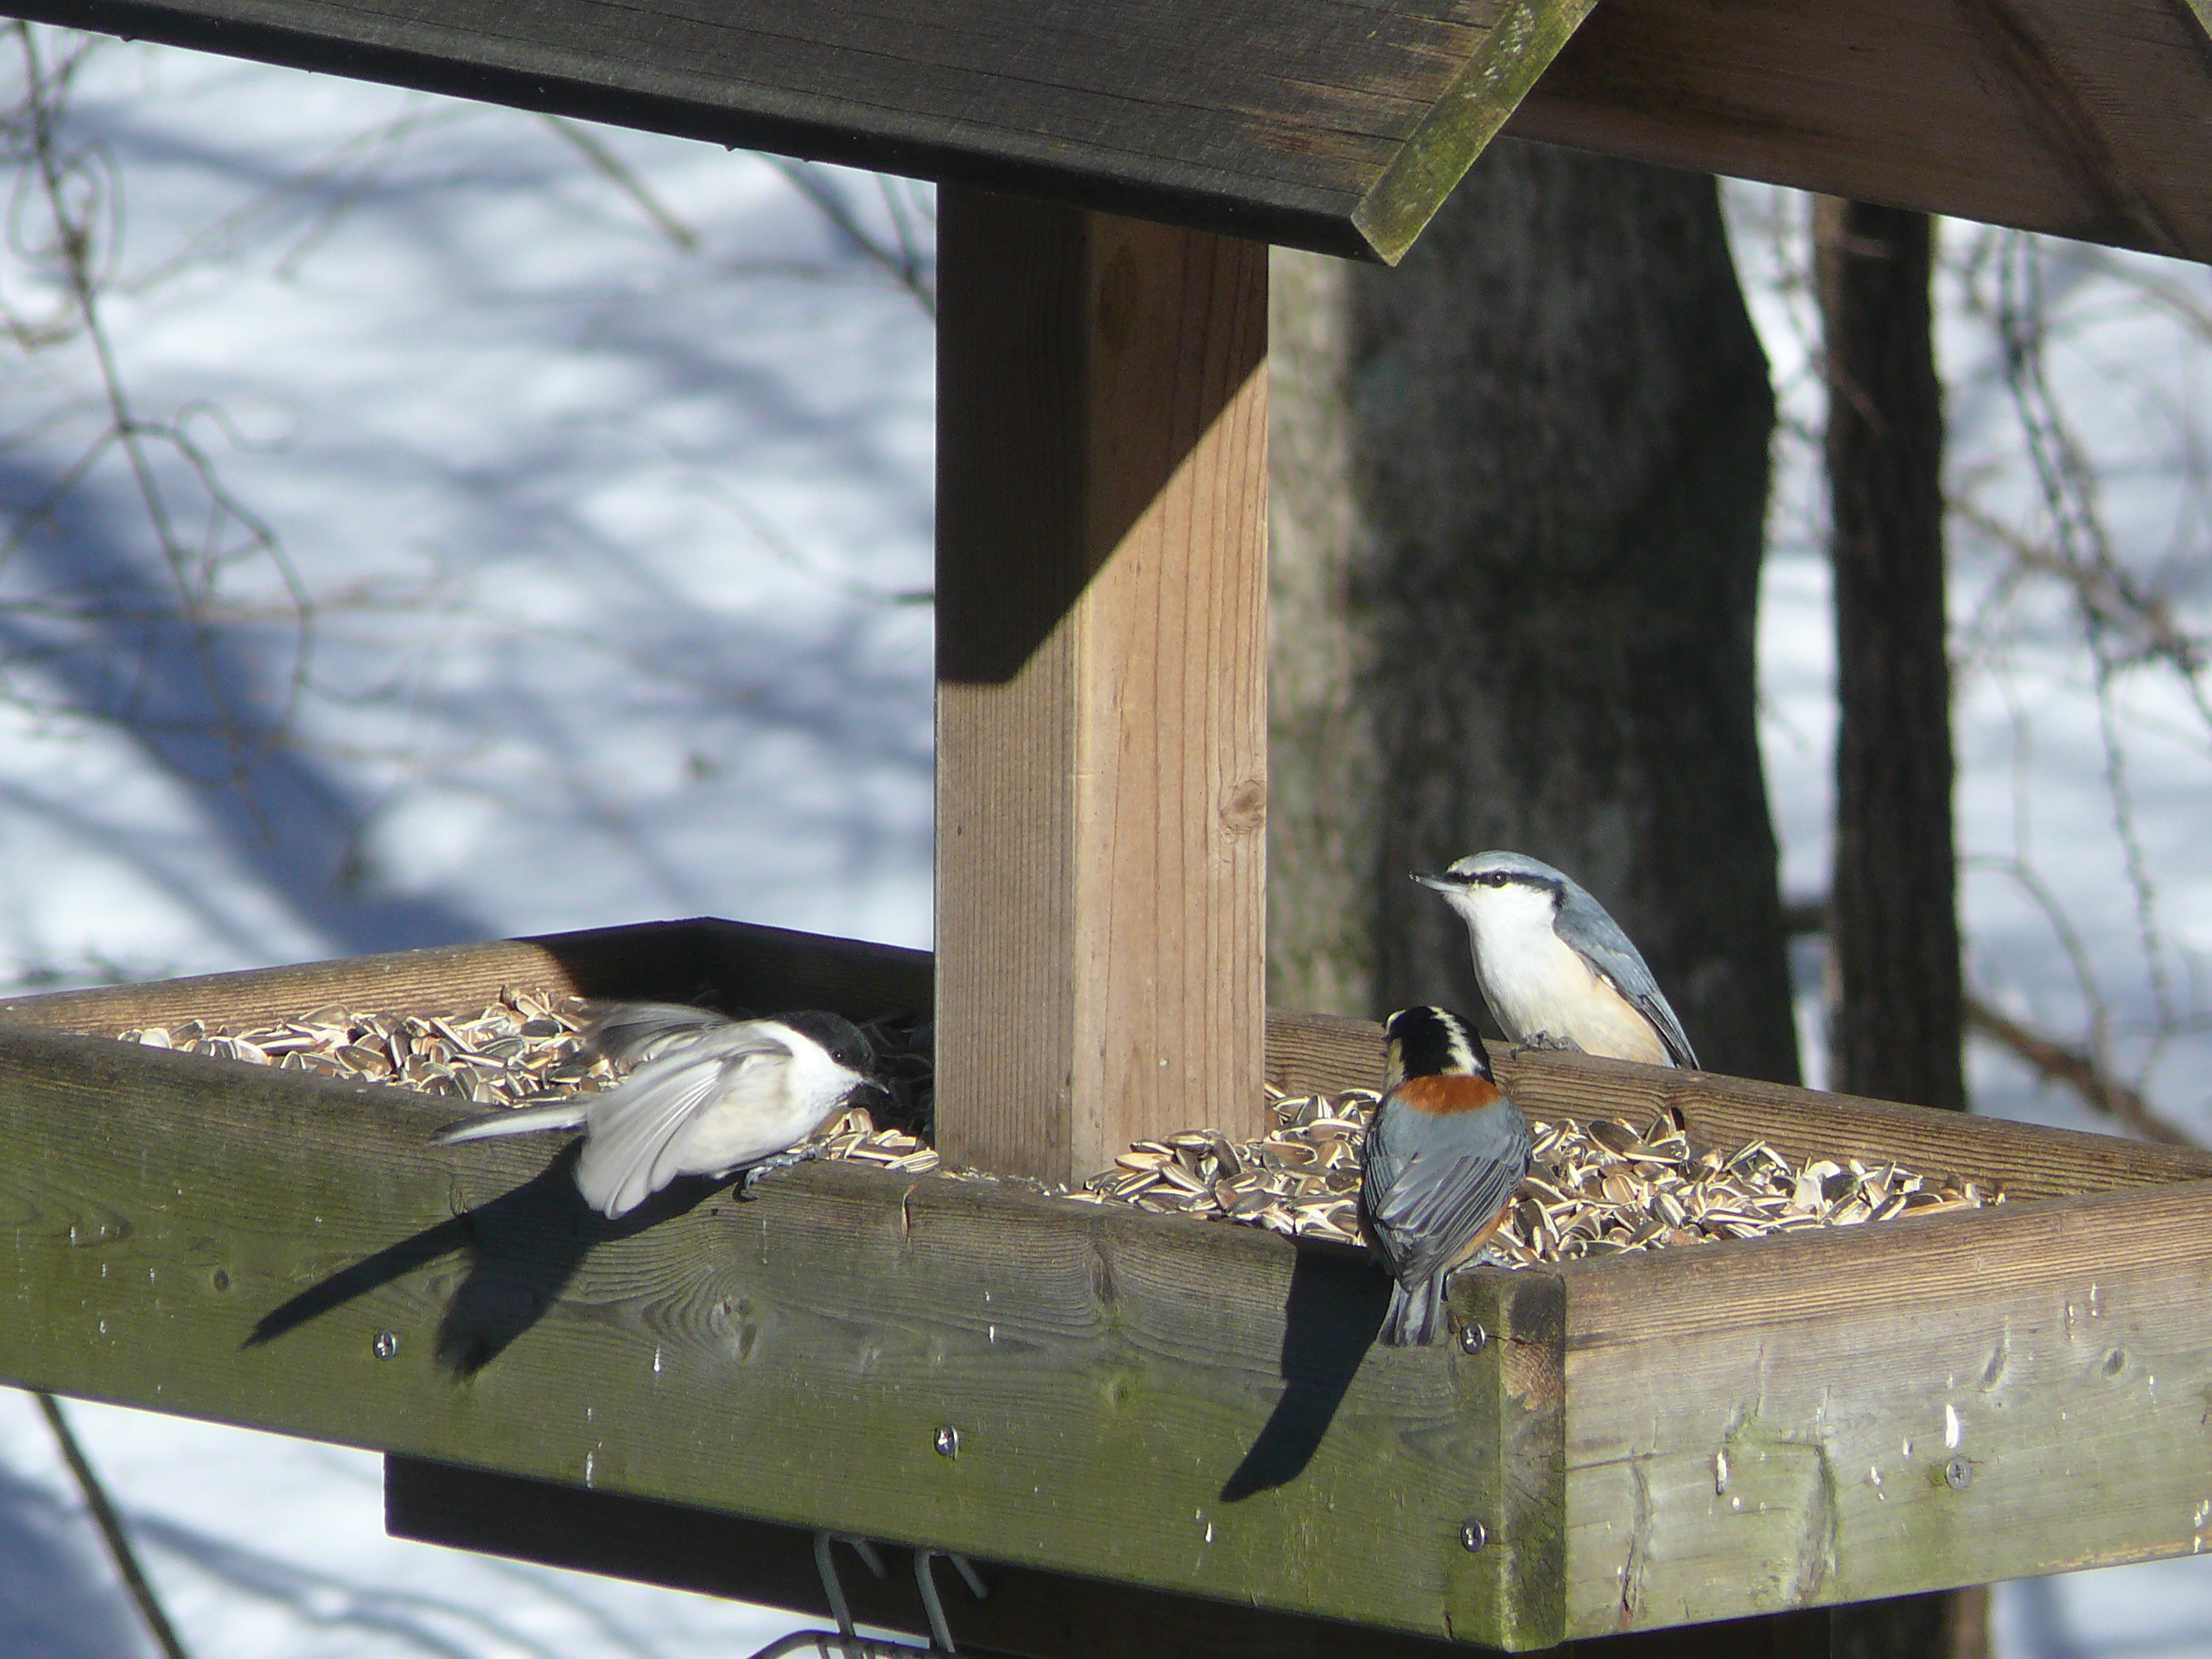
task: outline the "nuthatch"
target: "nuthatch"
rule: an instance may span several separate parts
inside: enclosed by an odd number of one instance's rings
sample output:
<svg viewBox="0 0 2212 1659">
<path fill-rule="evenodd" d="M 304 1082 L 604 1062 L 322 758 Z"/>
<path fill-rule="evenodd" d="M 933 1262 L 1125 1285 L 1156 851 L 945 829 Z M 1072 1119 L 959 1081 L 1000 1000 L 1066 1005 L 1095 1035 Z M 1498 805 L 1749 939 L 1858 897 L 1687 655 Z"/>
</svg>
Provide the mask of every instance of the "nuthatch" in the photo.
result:
<svg viewBox="0 0 2212 1659">
<path fill-rule="evenodd" d="M 1507 851 L 1489 851 L 1460 859 L 1442 874 L 1413 871 L 1412 879 L 1440 893 L 1468 925 L 1478 979 L 1485 1002 L 1508 1039 L 1522 1046 L 1576 1049 L 1586 1053 L 1662 1065 L 1697 1066 L 1698 1061 L 1678 1020 L 1632 942 L 1591 894 L 1563 873 L 1529 856 Z"/>
<path fill-rule="evenodd" d="M 866 1036 L 841 1016 L 817 1011 L 739 1021 L 703 1009 L 666 1004 L 614 1004 L 596 1010 L 588 1033 L 601 1052 L 637 1067 L 614 1088 L 534 1108 L 497 1111 L 447 1126 L 436 1138 L 446 1144 L 545 1129 L 583 1128 L 586 1140 L 574 1174 L 585 1201 L 610 1217 L 620 1217 L 680 1175 L 723 1176 L 747 1168 L 747 1185 L 767 1170 L 804 1159 L 794 1148 L 872 1082 L 873 1052 Z"/>
<path fill-rule="evenodd" d="M 1441 1322 L 1443 1282 L 1452 1270 L 1474 1258 L 1500 1224 L 1532 1159 L 1532 1138 L 1521 1110 L 1495 1085 L 1481 1042 L 1465 1019 L 1437 1007 L 1416 1007 L 1395 1013 L 1389 1020 L 1387 1086 L 1365 1138 L 1362 1198 L 1370 1237 L 1396 1283 L 1381 1335 L 1392 1346 L 1429 1343 Z"/>
</svg>

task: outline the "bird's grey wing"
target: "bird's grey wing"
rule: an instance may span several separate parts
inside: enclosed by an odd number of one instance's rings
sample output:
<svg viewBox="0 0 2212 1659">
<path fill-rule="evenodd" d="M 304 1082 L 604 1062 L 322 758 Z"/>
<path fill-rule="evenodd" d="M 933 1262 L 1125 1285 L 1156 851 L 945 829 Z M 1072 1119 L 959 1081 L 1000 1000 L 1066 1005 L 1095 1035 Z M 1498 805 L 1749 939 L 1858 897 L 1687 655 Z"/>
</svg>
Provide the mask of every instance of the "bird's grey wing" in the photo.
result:
<svg viewBox="0 0 2212 1659">
<path fill-rule="evenodd" d="M 734 1022 L 723 1014 L 683 1004 L 615 1002 L 593 1005 L 585 1027 L 591 1045 L 610 1058 L 624 1064 L 641 1065 Z"/>
<path fill-rule="evenodd" d="M 1649 1020 L 1678 1065 L 1697 1070 L 1699 1063 L 1679 1020 L 1635 945 L 1600 904 L 1577 883 L 1566 880 L 1555 927 L 1560 938 L 1579 953 L 1634 1007 Z"/>
<path fill-rule="evenodd" d="M 732 1026 L 639 1067 L 622 1084 L 596 1097 L 589 1111 L 589 1135 L 576 1169 L 578 1185 L 588 1203 L 611 1217 L 620 1217 L 682 1172 L 684 1135 L 703 1109 L 723 1096 L 741 1069 L 788 1056 L 788 1049 L 772 1037 L 747 1027 Z"/>
<path fill-rule="evenodd" d="M 1403 1108 L 1379 1114 L 1367 1142 L 1363 1193 L 1374 1238 L 1395 1276 L 1403 1281 L 1421 1280 L 1436 1272 L 1464 1249 L 1510 1198 L 1529 1166 L 1533 1145 L 1526 1121 L 1517 1109 L 1504 1100 L 1478 1111 L 1433 1116 Z"/>
</svg>

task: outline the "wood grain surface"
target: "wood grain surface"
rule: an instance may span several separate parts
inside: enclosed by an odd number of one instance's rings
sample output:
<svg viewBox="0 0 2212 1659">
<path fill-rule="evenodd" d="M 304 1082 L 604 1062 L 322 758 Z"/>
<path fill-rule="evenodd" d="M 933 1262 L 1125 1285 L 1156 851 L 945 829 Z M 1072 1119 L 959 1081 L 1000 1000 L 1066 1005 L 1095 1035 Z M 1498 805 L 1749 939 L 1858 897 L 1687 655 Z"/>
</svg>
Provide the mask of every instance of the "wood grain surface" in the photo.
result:
<svg viewBox="0 0 2212 1659">
<path fill-rule="evenodd" d="M 704 8 L 695 0 L 560 0 L 524 7 L 470 0 L 16 0 L 18 16 L 710 141 L 836 161 L 1351 256 L 1396 261 L 1497 129 L 1589 149 L 2202 259 L 2212 253 L 2212 61 L 2201 8 L 2189 0 L 1609 0 L 1586 24 L 1586 0 L 1232 0 L 1198 13 L 1139 0 L 835 0 L 799 7 L 759 0 Z"/>
<path fill-rule="evenodd" d="M 2202 8 L 2186 0 L 1606 0 L 1560 54 L 1506 128 L 1514 135 L 1879 203 L 2186 257 L 2212 258 L 2212 176 L 2203 146 L 2212 140 L 2212 52 Z"/>
<path fill-rule="evenodd" d="M 21 0 L 21 16 L 543 111 L 1052 200 L 1343 255 L 1395 259 L 1587 10 L 1588 0 L 1227 0 L 1198 11 L 1133 0 L 553 0 L 524 7 L 474 0 Z"/>
<path fill-rule="evenodd" d="M 1360 1251 L 1292 1245 L 1266 1232 L 1055 1199 L 1010 1185 L 816 1165 L 768 1183 L 755 1200 L 686 1182 L 613 1224 L 582 1207 L 565 1153 L 543 1141 L 432 1146 L 449 1103 L 18 1025 L 0 1034 L 0 1205 L 14 1268 L 0 1315 L 0 1377 L 11 1383 L 1170 1591 L 1433 1635 L 1541 1646 L 1559 1628 L 1559 1456 L 1522 1419 L 1559 1412 L 1557 1289 L 1548 1337 L 1408 1351 L 1374 1346 L 1388 1282 Z M 1509 1485 L 1498 1459 L 1526 1446 L 1541 1459 Z M 1471 1514 L 1493 1534 L 1479 1554 L 1460 1542 Z M 957 1457 L 935 1450 L 941 1427 L 958 1431 Z M 1507 1358 L 1537 1340 L 1550 1347 L 1536 1362 Z M 1538 1606 L 1499 1605 L 1525 1586 Z"/>
<path fill-rule="evenodd" d="M 441 1014 L 475 1012 L 508 987 L 593 997 L 694 1001 L 734 1011 L 778 1012 L 823 1007 L 862 1020 L 893 1012 L 927 1012 L 933 990 L 929 952 L 713 918 L 639 924 L 529 938 L 423 949 L 251 970 L 0 1000 L 0 1019 L 103 1035 L 202 1019 L 238 1029 L 270 1024 L 335 1003 L 359 1013 Z"/>
<path fill-rule="evenodd" d="M 1578 1636 L 1870 1599 L 2201 1551 L 2211 1538 L 2212 1184 L 2198 1182 L 1634 1257 L 1568 1268 L 1568 1631 Z"/>
<path fill-rule="evenodd" d="M 1185 1126 L 1192 1111 L 1247 1134 L 1258 1131 L 1264 1021 L 1266 251 L 1260 245 L 1001 197 L 948 190 L 941 198 L 938 530 L 937 1092 L 940 1148 L 959 1163 L 1066 1183 L 1105 1166 L 1132 1140 Z"/>
</svg>

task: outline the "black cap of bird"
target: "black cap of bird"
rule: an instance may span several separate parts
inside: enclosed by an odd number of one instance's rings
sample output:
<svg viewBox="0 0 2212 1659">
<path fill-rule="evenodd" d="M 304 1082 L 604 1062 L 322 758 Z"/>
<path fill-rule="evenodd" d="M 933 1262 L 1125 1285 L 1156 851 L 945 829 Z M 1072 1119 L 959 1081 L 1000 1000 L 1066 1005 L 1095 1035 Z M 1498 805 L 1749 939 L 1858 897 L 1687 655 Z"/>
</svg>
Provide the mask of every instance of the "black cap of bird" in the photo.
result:
<svg viewBox="0 0 2212 1659">
<path fill-rule="evenodd" d="M 1389 1016 L 1387 1084 L 1365 1139 L 1362 1199 L 1371 1241 L 1395 1282 L 1381 1338 L 1390 1345 L 1420 1345 L 1431 1341 L 1443 1323 L 1444 1281 L 1453 1269 L 1477 1257 L 1503 1217 L 1532 1157 L 1532 1138 L 1522 1114 L 1495 1084 L 1484 1049 L 1468 1020 L 1441 1007 L 1416 1006 Z"/>
<path fill-rule="evenodd" d="M 671 1004 L 613 1004 L 596 1007 L 588 1029 L 594 1046 L 610 1058 L 636 1067 L 620 1084 L 599 1094 L 576 1096 L 546 1105 L 487 1113 L 445 1128 L 437 1140 L 451 1143 L 545 1129 L 583 1128 L 586 1144 L 575 1168 L 584 1200 L 612 1218 L 620 1217 L 680 1175 L 723 1176 L 745 1168 L 748 1188 L 759 1174 L 808 1155 L 801 1143 L 873 1084 L 874 1055 L 865 1034 L 837 1014 L 814 1010 L 766 1019 L 735 1020 L 708 1010 Z"/>
</svg>

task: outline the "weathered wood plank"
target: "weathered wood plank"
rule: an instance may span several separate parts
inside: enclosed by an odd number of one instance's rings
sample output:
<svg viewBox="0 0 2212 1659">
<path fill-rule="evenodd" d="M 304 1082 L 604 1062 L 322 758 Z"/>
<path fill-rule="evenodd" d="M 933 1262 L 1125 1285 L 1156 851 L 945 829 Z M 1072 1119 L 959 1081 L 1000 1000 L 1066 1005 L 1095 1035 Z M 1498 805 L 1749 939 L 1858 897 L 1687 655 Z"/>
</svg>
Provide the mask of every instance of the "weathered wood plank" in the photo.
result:
<svg viewBox="0 0 2212 1659">
<path fill-rule="evenodd" d="M 938 553 L 937 1109 L 940 1147 L 956 1161 L 1065 1183 L 1105 1166 L 1131 1140 L 1185 1127 L 1192 1111 L 1223 1126 L 1257 1133 L 1264 1035 L 1266 250 L 1260 245 L 1000 197 L 949 191 L 940 198 Z"/>
<path fill-rule="evenodd" d="M 1546 73 L 1506 129 L 1516 135 L 1881 203 L 2187 257 L 2212 258 L 2212 178 L 2202 149 L 2212 129 L 2212 51 L 2202 9 L 2186 0 L 1970 0 L 1932 6 L 1910 0 L 1606 0 Z"/>
<path fill-rule="evenodd" d="M 270 1023 L 338 1002 L 361 1012 L 417 1014 L 474 1011 L 510 986 L 588 996 L 694 1000 L 734 1010 L 776 1011 L 824 1007 L 862 1020 L 891 1012 L 927 1012 L 932 995 L 931 957 L 923 951 L 712 918 L 696 918 L 383 954 L 237 973 L 210 975 L 0 1000 L 0 1019 L 103 1034 L 205 1017 L 242 1027 Z"/>
<path fill-rule="evenodd" d="M 480 0 L 18 0 L 18 16 L 558 113 L 1020 194 L 1354 257 L 1396 258 L 1581 17 L 1590 0 L 1234 1 L 1198 13 L 1139 0 L 823 0 L 800 7 L 770 0 L 566 0 L 523 8 Z"/>
<path fill-rule="evenodd" d="M 14 1269 L 0 1312 L 0 1375 L 6 1382 L 1043 1568 L 1416 1632 L 1539 1646 L 1558 1630 L 1558 1459 L 1507 1486 L 1498 1459 L 1559 1428 L 1555 1398 L 1526 1402 L 1527 1376 L 1558 1375 L 1556 1281 L 1517 1278 L 1516 1297 L 1552 1295 L 1551 1333 L 1520 1332 L 1510 1307 L 1491 1313 L 1514 1337 L 1477 1353 L 1374 1349 L 1387 1282 L 1359 1252 L 1292 1246 L 1266 1233 L 1081 1205 L 1002 1185 L 814 1166 L 744 1203 L 689 1183 L 615 1224 L 583 1210 L 563 1156 L 519 1143 L 436 1148 L 428 1136 L 451 1108 L 404 1094 L 17 1026 L 0 1034 L 0 1203 Z M 1494 1537 L 1479 1554 L 1460 1542 L 1471 1512 Z M 1549 1586 L 1535 1608 L 1499 1605 L 1526 1585 Z M 1505 1357 L 1540 1340 L 1553 1345 L 1542 1363 Z M 959 1432 L 956 1458 L 935 1450 L 941 1427 Z"/>
<path fill-rule="evenodd" d="M 1568 1631 L 1575 1636 L 1873 1598 L 2201 1551 L 2212 1535 L 2212 1448 L 2205 1425 L 2212 1382 L 2212 1184 L 2198 1183 L 2005 1207 L 1952 1227 L 1942 1217 L 1569 1268 Z"/>
<path fill-rule="evenodd" d="M 2034 1198 L 2212 1178 L 2212 1152 L 2154 1146 L 2116 1136 L 2069 1132 L 1706 1073 L 1646 1066 L 1570 1053 L 1497 1052 L 1493 1056 L 1501 1082 L 1526 1111 L 1541 1117 L 1583 1121 L 1596 1115 L 1644 1121 L 1665 1110 L 1679 1111 L 1692 1136 L 1703 1142 L 1729 1148 L 1761 1137 L 1794 1159 L 1822 1156 L 1897 1161 L 1916 1169 L 2000 1184 L 2015 1198 Z M 1269 1017 L 1268 1081 L 1292 1090 L 1380 1086 L 1382 1065 L 1382 1027 L 1370 1022 L 1279 1011 Z"/>
<path fill-rule="evenodd" d="M 1586 0 L 1238 0 L 1203 15 L 1141 1 L 840 0 L 797 8 L 762 0 L 702 7 L 695 0 L 564 0 L 523 8 L 474 0 L 16 0 L 23 16 L 515 105 L 830 160 L 1352 256 L 1396 260 L 1505 118 L 1517 136 L 2200 259 L 2212 257 L 2212 65 L 2201 7 L 2189 0 L 1979 0 L 1935 7 L 1904 0 L 1608 1 L 1586 25 Z"/>
</svg>

